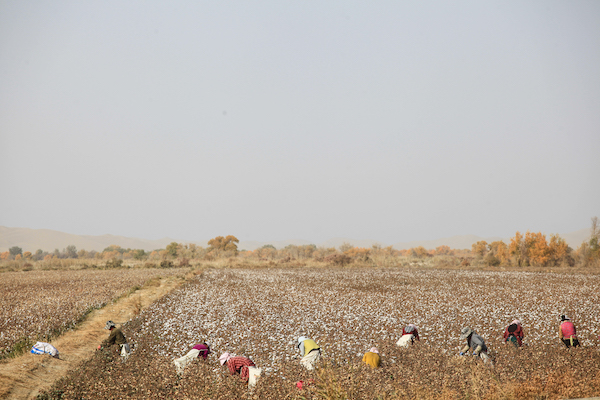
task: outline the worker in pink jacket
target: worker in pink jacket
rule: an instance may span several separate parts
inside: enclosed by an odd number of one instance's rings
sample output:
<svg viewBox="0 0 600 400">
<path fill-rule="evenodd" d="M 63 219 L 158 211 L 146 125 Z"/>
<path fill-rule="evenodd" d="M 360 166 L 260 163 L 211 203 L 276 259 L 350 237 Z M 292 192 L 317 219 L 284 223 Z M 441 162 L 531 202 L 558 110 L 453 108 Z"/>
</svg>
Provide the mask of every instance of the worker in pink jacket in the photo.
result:
<svg viewBox="0 0 600 400">
<path fill-rule="evenodd" d="M 207 356 L 212 353 L 210 351 L 210 345 L 206 342 L 196 344 L 186 355 L 185 355 L 172 361 L 175 366 L 177 374 L 181 375 L 186 367 L 192 362 L 200 357 L 206 360 Z"/>
<path fill-rule="evenodd" d="M 565 315 L 561 315 L 560 320 L 561 320 L 559 328 L 559 337 L 566 346 L 567 348 L 580 346 L 576 333 L 576 329 L 574 325 L 569 318 Z"/>
</svg>

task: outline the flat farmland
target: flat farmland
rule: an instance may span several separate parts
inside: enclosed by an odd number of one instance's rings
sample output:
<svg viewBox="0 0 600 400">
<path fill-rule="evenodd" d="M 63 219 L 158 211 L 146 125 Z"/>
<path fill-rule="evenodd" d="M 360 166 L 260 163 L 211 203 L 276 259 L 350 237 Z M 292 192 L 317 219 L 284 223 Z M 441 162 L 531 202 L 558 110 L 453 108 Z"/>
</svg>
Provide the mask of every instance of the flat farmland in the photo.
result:
<svg viewBox="0 0 600 400">
<path fill-rule="evenodd" d="M 9 353 L 18 342 L 25 343 L 43 339 L 49 335 L 53 336 L 71 327 L 91 310 L 102 306 L 136 286 L 140 286 L 150 279 L 160 276 L 167 276 L 185 273 L 180 269 L 115 269 L 113 270 L 51 270 L 20 272 L 6 272 L 0 274 L 0 291 L 2 298 L 0 305 L 0 356 Z"/>
<path fill-rule="evenodd" d="M 122 328 L 136 349 L 126 363 L 121 362 L 115 352 L 103 351 L 57 384 L 53 390 L 64 398 L 308 398 L 500 398 L 559 398 L 598 395 L 600 391 L 600 358 L 598 337 L 600 330 L 600 277 L 596 275 L 573 275 L 545 273 L 407 269 L 209 269 L 196 276 L 192 281 L 153 304 Z M 216 359 L 224 351 L 250 357 L 265 372 L 255 391 L 250 394 L 239 379 L 229 376 Z M 462 344 L 458 334 L 462 326 L 470 326 L 486 340 L 495 366 L 489 367 L 471 357 L 456 356 Z M 323 348 L 321 369 L 309 373 L 302 369 L 297 358 L 296 339 L 300 334 L 314 338 Z M 214 352 L 206 362 L 196 362 L 178 379 L 171 361 L 181 356 L 202 339 L 211 342 Z M 567 313 L 577 326 L 582 348 L 567 350 L 558 339 L 558 316 Z M 526 346 L 518 350 L 502 344 L 502 331 L 516 317 L 524 325 Z M 407 350 L 394 346 L 404 325 L 409 323 L 418 325 L 422 340 Z M 362 354 L 373 346 L 379 347 L 383 366 L 373 372 L 361 364 Z M 313 384 L 299 391 L 294 382 L 312 380 Z"/>
</svg>

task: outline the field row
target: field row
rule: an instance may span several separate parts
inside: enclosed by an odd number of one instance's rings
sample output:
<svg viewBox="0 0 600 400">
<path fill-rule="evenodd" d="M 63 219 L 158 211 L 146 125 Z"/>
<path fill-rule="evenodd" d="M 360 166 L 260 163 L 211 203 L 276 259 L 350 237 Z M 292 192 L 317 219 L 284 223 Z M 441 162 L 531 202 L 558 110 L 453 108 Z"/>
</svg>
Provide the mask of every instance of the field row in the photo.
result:
<svg viewBox="0 0 600 400">
<path fill-rule="evenodd" d="M 100 307 L 123 294 L 133 287 L 143 285 L 146 281 L 155 277 L 182 274 L 182 269 L 119 269 L 115 270 L 32 271 L 28 272 L 7 272 L 0 274 L 0 291 L 2 298 L 0 305 L 0 356 L 9 352 L 18 341 L 34 341 L 48 335 L 68 329 L 90 310 Z"/>
</svg>

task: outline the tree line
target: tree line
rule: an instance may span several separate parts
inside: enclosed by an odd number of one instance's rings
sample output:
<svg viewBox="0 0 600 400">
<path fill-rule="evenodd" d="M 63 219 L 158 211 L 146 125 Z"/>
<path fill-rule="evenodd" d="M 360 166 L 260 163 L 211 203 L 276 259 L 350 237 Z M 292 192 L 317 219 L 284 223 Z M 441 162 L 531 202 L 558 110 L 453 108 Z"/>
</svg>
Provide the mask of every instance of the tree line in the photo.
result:
<svg viewBox="0 0 600 400">
<path fill-rule="evenodd" d="M 181 265 L 187 265 L 188 260 L 213 260 L 221 258 L 248 258 L 269 261 L 284 261 L 312 259 L 340 265 L 345 265 L 354 262 L 367 262 L 377 259 L 396 257 L 426 258 L 435 256 L 459 258 L 464 266 L 473 263 L 496 267 L 525 267 L 529 266 L 546 267 L 600 266 L 600 228 L 597 217 L 593 217 L 591 226 L 590 239 L 584 242 L 575 250 L 568 246 L 565 240 L 558 235 L 547 236 L 540 232 L 515 233 L 508 244 L 501 241 L 489 243 L 482 241 L 474 243 L 470 249 L 452 249 L 445 245 L 432 249 L 426 249 L 422 246 L 398 251 L 391 246 L 385 247 L 377 245 L 367 248 L 355 247 L 345 242 L 338 248 L 326 248 L 313 245 L 289 245 L 279 250 L 269 243 L 254 251 L 238 250 L 239 239 L 232 235 L 215 237 L 209 241 L 207 247 L 173 242 L 164 249 L 157 249 L 149 252 L 142 249 L 126 249 L 116 245 L 109 246 L 100 252 L 95 251 L 77 250 L 73 244 L 60 251 L 56 249 L 50 253 L 39 249 L 34 253 L 27 251 L 23 252 L 19 246 L 13 246 L 7 251 L 0 254 L 0 260 L 18 260 L 37 261 L 61 259 L 132 260 L 170 262 L 179 258 Z"/>
</svg>

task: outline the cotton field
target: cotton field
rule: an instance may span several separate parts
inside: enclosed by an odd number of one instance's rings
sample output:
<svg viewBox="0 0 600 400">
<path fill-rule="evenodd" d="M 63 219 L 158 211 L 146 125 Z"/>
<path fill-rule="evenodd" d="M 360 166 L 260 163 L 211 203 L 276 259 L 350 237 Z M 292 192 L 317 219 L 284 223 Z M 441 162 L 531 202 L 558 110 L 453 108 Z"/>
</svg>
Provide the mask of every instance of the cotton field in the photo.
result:
<svg viewBox="0 0 600 400">
<path fill-rule="evenodd" d="M 305 268 L 265 269 L 207 269 L 183 286 L 156 302 L 122 328 L 135 350 L 126 362 L 121 362 L 117 350 L 103 350 L 53 388 L 53 393 L 60 393 L 61 399 L 100 398 L 227 399 L 236 398 L 271 399 L 452 398 L 573 398 L 600 394 L 600 323 L 600 277 L 596 275 L 575 275 L 544 273 L 467 271 L 422 269 L 313 269 Z M 250 393 L 239 378 L 229 375 L 216 359 L 224 351 L 251 358 L 264 371 L 256 390 Z M 486 340 L 495 366 L 484 365 L 471 357 L 457 356 L 463 342 L 458 338 L 462 326 L 470 326 Z M 296 341 L 299 335 L 313 337 L 323 348 L 321 368 L 309 373 L 300 366 Z M 211 344 L 214 354 L 190 365 L 182 376 L 177 376 L 172 360 L 185 354 L 194 344 L 205 340 Z M 558 340 L 558 316 L 565 313 L 575 322 L 583 347 L 569 350 Z M 516 350 L 502 342 L 502 329 L 515 318 L 521 319 L 525 332 L 525 347 Z M 408 349 L 399 348 L 395 345 L 403 326 L 409 323 L 418 325 L 421 341 Z M 372 371 L 361 362 L 362 355 L 373 346 L 379 347 L 383 367 Z M 301 380 L 309 384 L 299 390 L 295 383 Z"/>
<path fill-rule="evenodd" d="M 24 339 L 34 341 L 44 336 L 70 327 L 88 310 L 102 306 L 134 286 L 141 285 L 147 280 L 157 276 L 163 276 L 181 273 L 181 270 L 147 269 L 120 269 L 116 270 L 94 270 L 7 272 L 0 274 L 0 291 L 2 298 L 0 305 L 0 355 L 9 352 L 16 342 Z"/>
<path fill-rule="evenodd" d="M 326 357 L 340 361 L 355 358 L 374 345 L 397 340 L 403 326 L 411 322 L 418 326 L 421 337 L 444 352 L 456 352 L 463 343 L 458 339 L 461 327 L 470 326 L 487 340 L 492 350 L 500 344 L 504 327 L 517 317 L 523 322 L 528 347 L 557 343 L 558 316 L 567 313 L 577 325 L 583 344 L 596 344 L 600 329 L 600 276 L 572 276 L 518 272 L 484 272 L 433 270 L 282 270 L 212 270 L 204 273 L 197 281 L 155 305 L 145 313 L 143 327 L 134 336 L 159 335 L 160 341 L 154 350 L 158 356 L 179 357 L 200 339 L 209 341 L 217 351 L 242 351 L 253 358 L 258 365 L 276 371 L 279 363 L 297 355 L 295 339 L 302 334 L 314 338 L 322 347 Z"/>
</svg>

